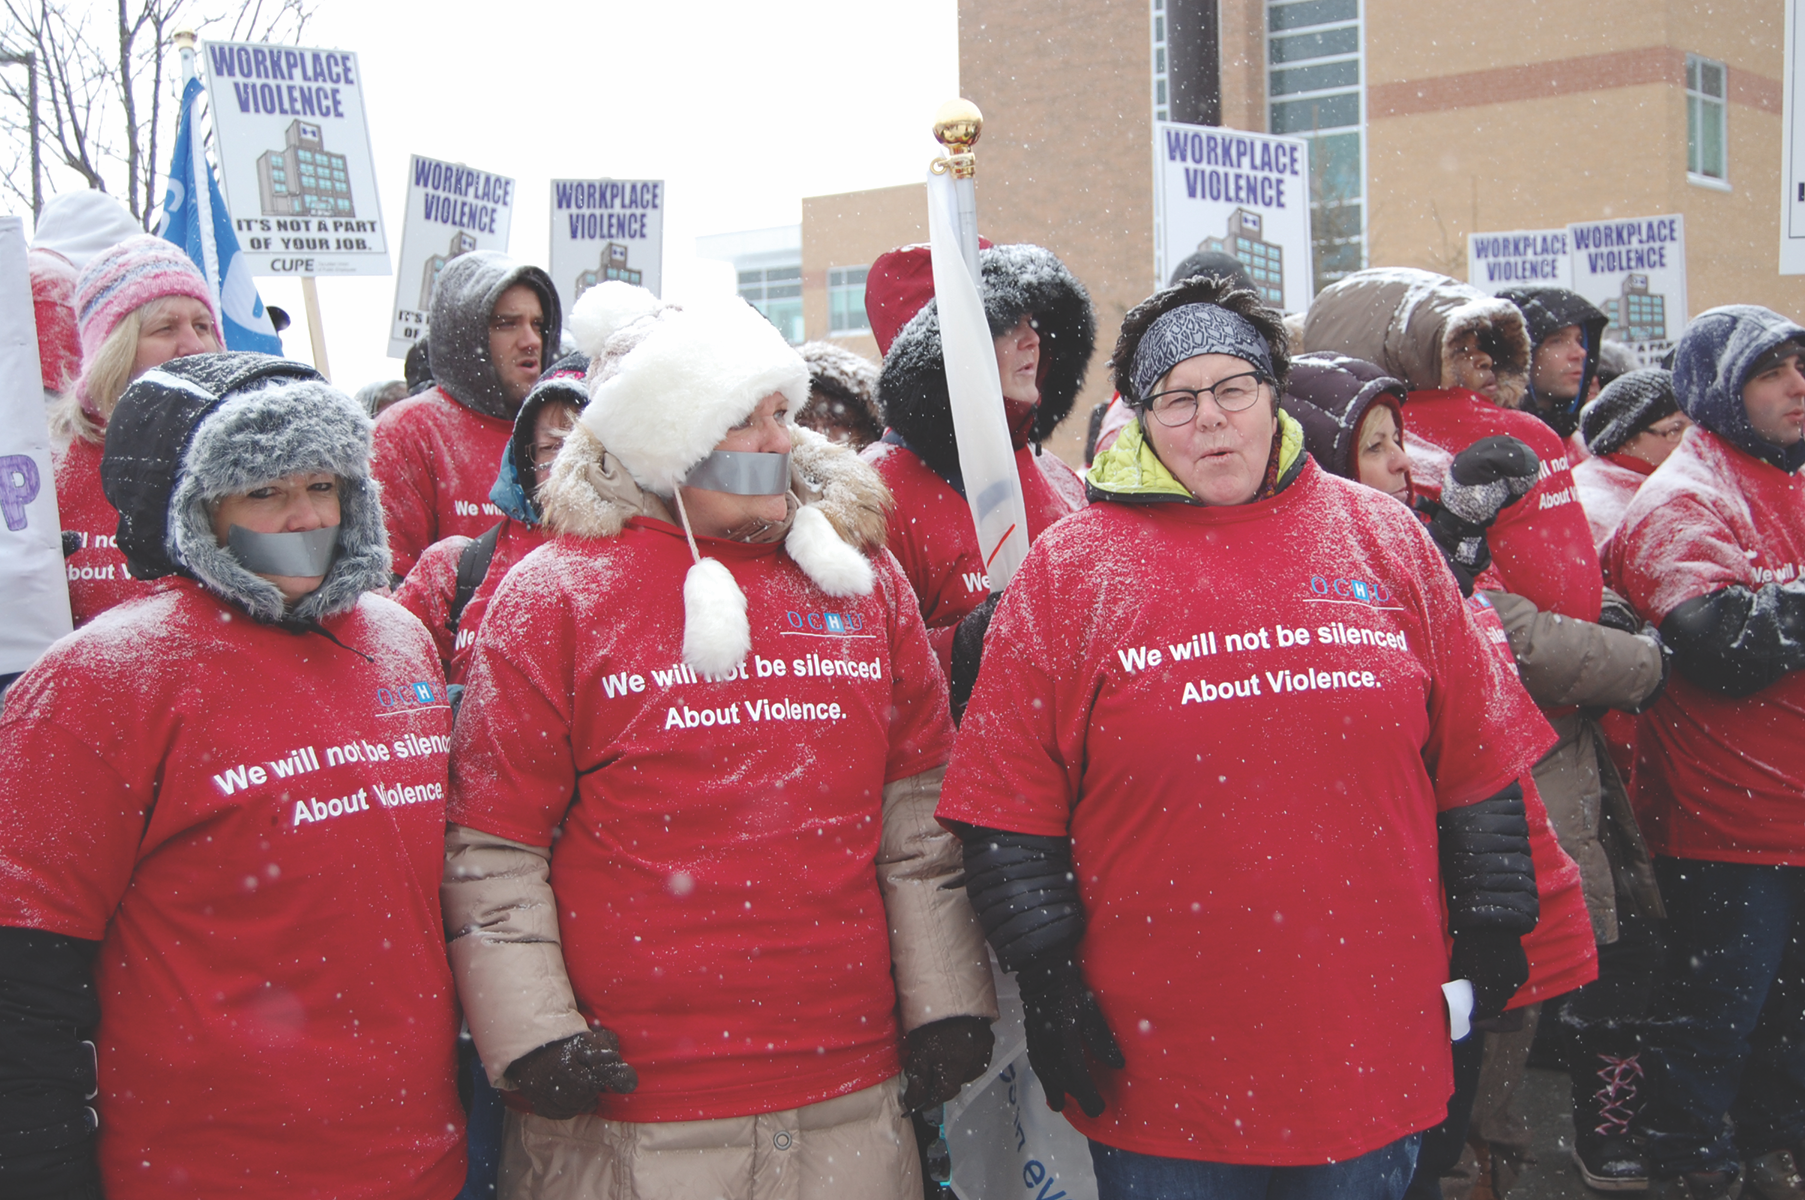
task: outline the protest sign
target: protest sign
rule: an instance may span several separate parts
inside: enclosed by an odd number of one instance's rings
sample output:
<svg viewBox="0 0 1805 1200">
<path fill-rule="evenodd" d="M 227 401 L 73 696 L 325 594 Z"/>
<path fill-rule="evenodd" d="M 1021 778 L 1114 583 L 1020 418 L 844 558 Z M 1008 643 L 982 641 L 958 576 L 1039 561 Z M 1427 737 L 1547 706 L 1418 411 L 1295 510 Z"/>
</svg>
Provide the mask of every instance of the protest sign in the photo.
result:
<svg viewBox="0 0 1805 1200">
<path fill-rule="evenodd" d="M 661 293 L 664 181 L 595 179 L 551 181 L 549 269 L 567 314 L 583 291 L 605 280 L 616 279 L 647 288 L 656 295 Z"/>
<path fill-rule="evenodd" d="M 463 166 L 414 155 L 410 161 L 401 246 L 396 273 L 396 289 L 388 351 L 391 357 L 402 358 L 423 333 L 439 274 L 454 257 L 475 250 L 507 251 L 515 191 L 515 180 Z"/>
<path fill-rule="evenodd" d="M 1241 261 L 1265 302 L 1285 312 L 1301 312 L 1313 297 L 1308 151 L 1305 140 L 1156 120 L 1154 124 L 1156 273 L 1161 284 L 1185 257 L 1200 250 L 1222 251 Z"/>
<path fill-rule="evenodd" d="M 362 71 L 353 52 L 274 45 L 208 42 L 204 54 L 215 149 L 232 222 L 255 276 L 388 275 L 390 265 L 366 123 Z"/>
<path fill-rule="evenodd" d="M 1571 241 L 1568 228 L 1470 234 L 1468 238 L 1468 282 L 1491 295 L 1510 288 L 1533 286 L 1571 287 Z"/>
<path fill-rule="evenodd" d="M 1684 227 L 1682 215 L 1662 216 L 1576 223 L 1570 226 L 1572 290 L 1598 306 L 1610 320 L 1605 337 L 1629 344 L 1642 366 L 1656 365 L 1677 340 L 1688 320 Z"/>
<path fill-rule="evenodd" d="M 60 527 L 22 218 L 0 216 L 0 675 L 24 671 L 51 643 L 72 629 Z"/>
</svg>

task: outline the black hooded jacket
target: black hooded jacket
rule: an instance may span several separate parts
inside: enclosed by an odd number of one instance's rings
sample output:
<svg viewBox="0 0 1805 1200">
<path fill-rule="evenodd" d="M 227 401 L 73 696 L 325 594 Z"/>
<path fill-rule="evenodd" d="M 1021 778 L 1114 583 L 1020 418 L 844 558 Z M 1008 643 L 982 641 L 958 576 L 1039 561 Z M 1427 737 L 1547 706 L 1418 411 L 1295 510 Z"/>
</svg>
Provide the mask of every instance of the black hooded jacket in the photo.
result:
<svg viewBox="0 0 1805 1200">
<path fill-rule="evenodd" d="M 1497 294 L 1518 307 L 1524 316 L 1532 344 L 1530 380 L 1522 406 L 1539 417 L 1565 439 L 1577 429 L 1579 410 L 1584 404 L 1597 368 L 1600 349 L 1608 319 L 1603 312 L 1577 293 L 1559 287 L 1536 286 L 1508 289 Z M 1582 328 L 1587 352 L 1583 374 L 1576 394 L 1569 402 L 1538 396 L 1534 388 L 1533 352 L 1558 330 L 1574 324 Z"/>
<path fill-rule="evenodd" d="M 1025 315 L 1034 317 L 1041 340 L 1040 400 L 1028 437 L 1033 442 L 1043 441 L 1070 412 L 1082 387 L 1095 342 L 1095 320 L 1088 292 L 1051 252 L 1038 246 L 1022 244 L 989 247 L 980 252 L 981 292 L 992 337 L 1014 328 Z M 961 476 L 943 359 L 937 306 L 932 300 L 899 331 L 885 358 L 878 384 L 878 397 L 887 427 L 942 478 L 953 482 Z"/>
</svg>

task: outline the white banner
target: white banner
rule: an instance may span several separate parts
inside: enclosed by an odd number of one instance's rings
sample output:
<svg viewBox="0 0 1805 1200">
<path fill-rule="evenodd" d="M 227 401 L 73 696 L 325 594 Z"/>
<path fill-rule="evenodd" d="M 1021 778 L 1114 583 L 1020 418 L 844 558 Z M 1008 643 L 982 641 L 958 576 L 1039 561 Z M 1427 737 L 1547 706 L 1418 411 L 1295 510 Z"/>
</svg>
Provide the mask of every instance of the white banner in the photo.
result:
<svg viewBox="0 0 1805 1200">
<path fill-rule="evenodd" d="M 549 270 L 567 315 L 585 290 L 605 280 L 622 280 L 661 295 L 664 182 L 660 180 L 556 180 L 551 180 Z"/>
<path fill-rule="evenodd" d="M 1242 262 L 1266 303 L 1285 312 L 1302 312 L 1314 297 L 1307 142 L 1303 140 L 1210 127 L 1155 121 L 1153 125 L 1156 270 L 1161 287 L 1183 258 L 1201 250 L 1223 251 Z"/>
<path fill-rule="evenodd" d="M 390 273 L 386 228 L 382 219 L 366 121 L 362 73 L 354 52 L 288 46 L 208 42 L 200 59 L 206 70 L 214 144 L 222 184 L 238 237 L 256 275 L 386 275 Z"/>
<path fill-rule="evenodd" d="M 474 250 L 508 250 L 515 182 L 509 178 L 416 155 L 410 161 L 402 240 L 396 273 L 396 290 L 388 352 L 391 357 L 402 358 L 424 331 L 439 273 L 455 257 Z"/>
<path fill-rule="evenodd" d="M 1805 126 L 1801 126 L 1802 109 L 1799 89 L 1805 85 L 1800 76 L 1802 42 L 1805 38 L 1805 12 L 1801 12 L 1801 0 L 1785 0 L 1783 111 L 1779 273 L 1783 275 L 1805 274 Z"/>
<path fill-rule="evenodd" d="M 1683 216 L 1676 215 L 1576 223 L 1570 226 L 1572 277 L 1571 289 L 1598 306 L 1610 320 L 1605 338 L 1630 344 L 1642 366 L 1655 365 L 1673 346 L 1689 321 Z"/>
<path fill-rule="evenodd" d="M 1468 238 L 1468 282 L 1480 290 L 1494 295 L 1504 290 L 1528 286 L 1551 286 L 1572 289 L 1571 236 L 1567 228 L 1470 234 Z"/>
<path fill-rule="evenodd" d="M 0 675 L 27 669 L 53 641 L 71 631 L 72 625 L 39 360 L 23 223 L 20 217 L 0 217 Z"/>
</svg>

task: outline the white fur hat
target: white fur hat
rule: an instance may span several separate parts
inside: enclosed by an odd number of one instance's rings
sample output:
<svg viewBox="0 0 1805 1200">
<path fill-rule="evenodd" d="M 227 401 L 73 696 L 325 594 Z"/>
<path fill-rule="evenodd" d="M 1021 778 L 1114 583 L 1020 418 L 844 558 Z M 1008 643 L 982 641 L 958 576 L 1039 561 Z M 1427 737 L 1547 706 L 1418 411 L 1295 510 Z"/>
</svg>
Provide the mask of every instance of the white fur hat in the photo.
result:
<svg viewBox="0 0 1805 1200">
<path fill-rule="evenodd" d="M 675 498 L 696 561 L 685 580 L 684 662 L 704 675 L 722 676 L 740 664 L 751 650 L 746 598 L 723 563 L 700 556 L 676 491 L 690 470 L 710 454 L 730 430 L 753 413 L 761 399 L 775 392 L 787 397 L 792 415 L 808 401 L 810 384 L 808 365 L 765 317 L 739 298 L 711 300 L 681 308 L 662 304 L 646 290 L 613 280 L 586 291 L 571 314 L 579 349 L 591 355 L 590 401 L 578 421 L 618 460 L 641 488 L 665 498 Z M 859 550 L 842 539 L 825 516 L 812 505 L 800 508 L 785 539 L 786 552 L 817 585 L 833 596 L 868 595 L 875 581 L 870 563 Z"/>
<path fill-rule="evenodd" d="M 731 298 L 657 311 L 655 325 L 606 374 L 597 373 L 581 421 L 616 456 L 641 486 L 661 496 L 670 496 L 689 471 L 715 448 L 728 431 L 749 416 L 763 397 L 780 391 L 798 411 L 809 398 L 809 374 L 806 364 L 770 322 L 743 300 Z"/>
</svg>

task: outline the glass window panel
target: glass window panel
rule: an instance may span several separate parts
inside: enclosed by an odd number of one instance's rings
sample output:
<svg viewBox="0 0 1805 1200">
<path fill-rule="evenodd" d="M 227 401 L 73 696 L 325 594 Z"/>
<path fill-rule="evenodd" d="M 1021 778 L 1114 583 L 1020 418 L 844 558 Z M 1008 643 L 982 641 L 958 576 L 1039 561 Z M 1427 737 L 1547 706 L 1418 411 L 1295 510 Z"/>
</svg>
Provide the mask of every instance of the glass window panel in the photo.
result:
<svg viewBox="0 0 1805 1200">
<path fill-rule="evenodd" d="M 1333 204 L 1358 199 L 1363 193 L 1359 138 L 1357 134 L 1343 134 L 1312 139 L 1309 148 L 1309 160 L 1313 197 L 1317 202 Z"/>
<path fill-rule="evenodd" d="M 1724 79 L 1725 71 L 1722 65 L 1703 61 L 1700 65 L 1700 90 L 1708 96 L 1721 99 L 1724 95 Z"/>
<path fill-rule="evenodd" d="M 766 281 L 793 280 L 800 280 L 800 267 L 778 267 L 776 268 L 768 268 L 765 273 Z"/>
<path fill-rule="evenodd" d="M 766 288 L 766 296 L 772 299 L 795 297 L 800 297 L 800 283 L 790 283 L 788 284 L 768 284 Z"/>
<path fill-rule="evenodd" d="M 738 273 L 738 281 L 741 285 L 754 284 L 760 284 L 763 280 L 763 272 L 755 270 L 753 271 L 742 271 Z"/>
<path fill-rule="evenodd" d="M 1167 70 L 1166 63 L 1166 51 L 1163 45 L 1155 49 L 1155 71 L 1163 75 Z"/>
<path fill-rule="evenodd" d="M 1354 87 L 1359 85 L 1359 62 L 1351 60 L 1274 70 L 1270 74 L 1269 93 L 1275 96 L 1345 87 Z"/>
<path fill-rule="evenodd" d="M 1302 0 L 1296 3 L 1268 5 L 1269 29 L 1274 31 L 1294 29 L 1358 19 L 1358 0 Z"/>
<path fill-rule="evenodd" d="M 1699 86 L 1699 60 L 1694 56 L 1689 55 L 1686 60 L 1686 86 L 1689 90 L 1696 91 Z"/>
<path fill-rule="evenodd" d="M 1273 38 L 1270 43 L 1270 62 L 1280 63 L 1357 53 L 1359 48 L 1359 31 L 1357 27 L 1350 26 L 1281 38 Z"/>
<path fill-rule="evenodd" d="M 1686 99 L 1688 126 L 1688 171 L 1695 174 L 1701 173 L 1701 158 L 1700 154 L 1701 142 L 1700 117 L 1699 109 L 1701 102 L 1697 96 L 1688 95 Z"/>
<path fill-rule="evenodd" d="M 1357 93 L 1342 94 L 1271 104 L 1270 132 L 1281 134 L 1308 134 L 1318 130 L 1357 126 L 1359 122 L 1359 97 Z"/>
<path fill-rule="evenodd" d="M 1723 105 L 1707 101 L 1699 101 L 1699 117 L 1701 130 L 1700 149 L 1700 172 L 1709 177 L 1721 179 L 1725 177 L 1725 111 Z"/>
</svg>

